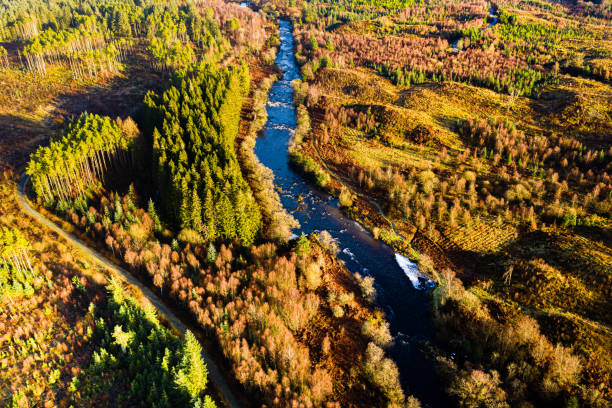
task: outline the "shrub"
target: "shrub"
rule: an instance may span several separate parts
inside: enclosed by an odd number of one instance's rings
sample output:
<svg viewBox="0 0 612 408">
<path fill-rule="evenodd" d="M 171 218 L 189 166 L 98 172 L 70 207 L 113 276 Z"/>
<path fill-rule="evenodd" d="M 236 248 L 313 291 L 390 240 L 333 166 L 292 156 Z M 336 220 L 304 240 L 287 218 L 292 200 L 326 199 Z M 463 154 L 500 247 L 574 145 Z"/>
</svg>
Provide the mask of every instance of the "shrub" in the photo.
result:
<svg viewBox="0 0 612 408">
<path fill-rule="evenodd" d="M 409 396 L 407 399 L 406 403 L 405 408 L 421 408 L 421 404 L 419 400 L 415 397 L 413 396 Z"/>
<path fill-rule="evenodd" d="M 344 308 L 338 304 L 336 304 L 331 307 L 331 308 L 333 316 L 337 318 L 340 318 L 344 316 Z"/>
<path fill-rule="evenodd" d="M 377 346 L 382 347 L 388 347 L 393 340 L 393 338 L 389 330 L 389 324 L 379 318 L 371 317 L 363 323 L 361 330 L 363 334 L 372 340 Z"/>
<path fill-rule="evenodd" d="M 332 253 L 332 254 L 336 254 L 340 251 L 337 244 L 329 232 L 325 230 L 324 230 L 319 233 L 319 240 L 322 246 Z"/>
<path fill-rule="evenodd" d="M 312 393 L 312 398 L 315 403 L 321 402 L 332 392 L 333 388 L 333 383 L 331 377 L 325 369 L 319 368 L 314 371 L 311 380 L 310 389 Z"/>
<path fill-rule="evenodd" d="M 531 198 L 531 194 L 524 185 L 520 184 L 511 187 L 506 191 L 505 195 L 506 201 L 515 201 L 515 200 L 519 201 L 528 200 Z"/>
<path fill-rule="evenodd" d="M 582 364 L 580 358 L 574 355 L 566 348 L 559 344 L 554 349 L 553 358 L 551 364 L 551 374 L 558 383 L 569 386 L 575 386 L 579 382 L 582 369 Z"/>
<path fill-rule="evenodd" d="M 339 203 L 341 207 L 351 207 L 353 204 L 353 200 L 352 195 L 350 191 L 344 187 L 342 187 L 339 197 Z"/>
<path fill-rule="evenodd" d="M 309 255 L 311 251 L 311 247 L 310 242 L 304 233 L 302 233 L 296 244 L 296 254 L 300 257 L 305 257 Z"/>
<path fill-rule="evenodd" d="M 577 222 L 577 213 L 575 209 L 574 208 L 570 208 L 565 214 L 563 217 L 563 226 L 566 227 L 572 227 L 576 226 Z"/>
<path fill-rule="evenodd" d="M 506 397 L 505 393 L 500 387 L 500 383 L 499 374 L 494 370 L 489 373 L 479 370 L 462 370 L 459 376 L 457 376 L 447 391 L 456 397 L 459 401 L 460 406 L 467 407 L 492 406 L 501 407 L 505 408 L 510 406 L 505 402 Z"/>
<path fill-rule="evenodd" d="M 178 240 L 184 242 L 191 244 L 192 246 L 199 245 L 203 244 L 205 242 L 203 237 L 196 231 L 192 229 L 182 229 L 178 235 Z"/>
<path fill-rule="evenodd" d="M 316 185 L 323 188 L 331 181 L 330 175 L 324 171 L 318 163 L 310 157 L 303 155 L 295 150 L 290 153 L 290 163 L 296 168 L 304 173 L 309 178 L 316 183 Z"/>
<path fill-rule="evenodd" d="M 321 268 L 319 264 L 315 262 L 311 262 L 306 266 L 304 270 L 304 274 L 306 281 L 306 287 L 310 290 L 315 290 L 319 287 L 321 283 L 322 273 Z"/>
<path fill-rule="evenodd" d="M 355 276 L 358 282 L 363 296 L 369 303 L 373 303 L 376 299 L 376 290 L 374 287 L 374 278 L 369 276 L 362 277 L 358 272 Z"/>
<path fill-rule="evenodd" d="M 394 362 L 384 356 L 384 351 L 371 341 L 367 347 L 364 359 L 363 368 L 363 372 L 366 378 L 379 388 L 391 402 L 402 404 L 405 397 L 399 381 L 399 372 Z"/>
<path fill-rule="evenodd" d="M 475 172 L 471 171 L 467 171 L 463 174 L 463 178 L 468 182 L 472 182 L 476 181 L 476 176 Z"/>
<path fill-rule="evenodd" d="M 339 304 L 343 306 L 350 305 L 354 300 L 354 294 L 351 292 L 345 292 L 340 294 L 339 294 L 337 298 Z"/>
</svg>

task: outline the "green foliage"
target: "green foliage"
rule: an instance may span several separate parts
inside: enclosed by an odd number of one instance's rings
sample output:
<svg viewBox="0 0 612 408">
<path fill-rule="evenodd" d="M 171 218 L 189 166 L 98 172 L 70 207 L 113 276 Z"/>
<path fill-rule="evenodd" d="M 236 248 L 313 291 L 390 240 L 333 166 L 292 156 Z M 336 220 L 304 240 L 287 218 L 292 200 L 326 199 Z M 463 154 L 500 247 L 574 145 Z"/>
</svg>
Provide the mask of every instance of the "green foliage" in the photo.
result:
<svg viewBox="0 0 612 408">
<path fill-rule="evenodd" d="M 236 157 L 234 144 L 237 133 L 244 93 L 248 93 L 248 73 L 246 67 L 238 69 L 222 69 L 209 64 L 201 67 L 191 76 L 181 79 L 161 96 L 149 94 L 146 101 L 152 134 L 154 179 L 164 198 L 161 203 L 165 213 L 178 227 L 194 229 L 210 241 L 220 238 L 230 241 L 238 237 L 244 245 L 251 245 L 259 234 L 261 227 L 261 216 L 251 191 L 243 177 Z"/>
<path fill-rule="evenodd" d="M 34 292 L 35 279 L 40 282 L 35 271 L 32 267 L 27 252 L 30 248 L 30 244 L 19 230 L 5 227 L 0 228 L 0 296 L 4 294 L 11 296 L 31 296 Z"/>
<path fill-rule="evenodd" d="M 207 251 L 206 260 L 211 264 L 213 264 L 215 261 L 217 257 L 217 252 L 213 243 L 209 243 L 208 249 Z"/>
<path fill-rule="evenodd" d="M 316 51 L 318 49 L 319 45 L 317 40 L 313 34 L 310 38 L 310 48 L 312 51 Z"/>
<path fill-rule="evenodd" d="M 399 381 L 398 369 L 394 362 L 390 359 L 385 357 L 382 349 L 371 342 L 368 344 L 363 363 L 363 375 L 382 390 L 386 397 L 391 401 L 399 405 L 403 404 L 405 397 Z"/>
<path fill-rule="evenodd" d="M 304 155 L 297 151 L 292 151 L 290 154 L 290 164 L 299 169 L 309 178 L 316 183 L 319 187 L 324 187 L 328 184 L 331 179 L 328 173 L 324 171 L 322 167 L 315 161 L 310 157 Z"/>
<path fill-rule="evenodd" d="M 518 16 L 514 14 L 509 13 L 506 9 L 502 8 L 498 10 L 498 21 L 500 24 L 507 25 L 515 26 L 518 22 Z"/>
<path fill-rule="evenodd" d="M 303 233 L 302 233 L 297 242 L 296 247 L 296 254 L 300 257 L 305 257 L 309 255 L 311 250 L 310 242 L 307 236 Z"/>
<path fill-rule="evenodd" d="M 150 199 L 148 203 L 148 212 L 152 220 L 153 220 L 155 232 L 159 233 L 162 229 L 161 223 L 159 218 L 155 209 L 154 203 L 152 199 Z"/>
<path fill-rule="evenodd" d="M 94 399 L 99 393 L 110 391 L 110 384 L 105 378 L 113 377 L 113 389 L 126 391 L 118 397 L 129 405 L 145 405 L 153 407 L 203 407 L 212 408 L 216 406 L 210 397 L 203 394 L 206 390 L 208 372 L 201 356 L 201 347 L 191 332 L 186 333 L 185 339 L 180 339 L 160 323 L 153 309 L 140 306 L 139 302 L 126 294 L 118 280 L 112 279 L 108 286 L 109 294 L 108 307 L 110 316 L 93 316 L 97 322 L 94 340 L 96 348 L 89 366 L 84 373 L 75 378 L 73 390 L 80 389 L 80 394 L 71 395 L 73 402 L 78 405 Z M 89 311 L 95 313 L 95 307 Z"/>
<path fill-rule="evenodd" d="M 107 117 L 94 114 L 83 113 L 80 117 L 70 122 L 61 135 L 51 140 L 50 146 L 40 147 L 32 155 L 27 167 L 27 174 L 31 176 L 33 187 L 37 195 L 47 201 L 63 200 L 68 201 L 73 198 L 80 197 L 103 180 L 108 169 L 112 165 L 127 165 L 131 159 L 127 152 L 134 146 L 134 138 L 124 132 L 119 123 Z"/>
<path fill-rule="evenodd" d="M 206 390 L 208 372 L 206 366 L 202 360 L 202 350 L 200 345 L 194 335 L 188 331 L 185 337 L 185 341 L 182 352 L 182 358 L 174 380 L 175 384 L 181 389 L 185 390 L 189 395 L 191 399 L 197 398 Z"/>
<path fill-rule="evenodd" d="M 130 0 L 126 1 L 74 0 L 59 3 L 54 1 L 44 4 L 35 0 L 18 1 L 0 8 L 0 39 L 21 40 L 28 41 L 23 50 L 28 70 L 45 75 L 47 64 L 66 63 L 76 75 L 94 77 L 99 71 L 109 71 L 113 74 L 121 69 L 121 62 L 132 49 L 133 37 L 145 38 L 149 56 L 153 58 L 152 65 L 159 70 L 171 73 L 178 71 L 185 72 L 195 63 L 200 55 L 222 55 L 226 43 L 214 15 L 207 13 L 203 16 L 193 2 L 150 0 L 144 2 Z M 232 20 L 233 28 L 238 20 Z"/>
<path fill-rule="evenodd" d="M 572 227 L 576 226 L 577 222 L 577 215 L 576 210 L 572 208 L 564 215 L 563 220 L 563 226 L 566 227 Z"/>
</svg>

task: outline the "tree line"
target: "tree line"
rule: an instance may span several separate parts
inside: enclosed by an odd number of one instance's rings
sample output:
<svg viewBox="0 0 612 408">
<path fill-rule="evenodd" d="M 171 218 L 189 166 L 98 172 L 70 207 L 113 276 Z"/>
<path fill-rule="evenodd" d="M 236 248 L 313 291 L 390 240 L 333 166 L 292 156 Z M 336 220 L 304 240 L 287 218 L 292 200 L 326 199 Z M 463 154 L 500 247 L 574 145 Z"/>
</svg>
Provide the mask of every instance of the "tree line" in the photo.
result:
<svg viewBox="0 0 612 408">
<path fill-rule="evenodd" d="M 297 34 L 298 43 L 296 47 L 299 55 L 306 54 L 310 62 L 303 65 L 302 70 L 306 70 L 306 77 L 312 76 L 320 67 L 331 66 L 340 68 L 357 65 L 369 67 L 392 80 L 393 84 L 408 86 L 428 80 L 441 82 L 448 80 L 464 82 L 493 89 L 498 92 L 515 93 L 527 96 L 535 95 L 547 77 L 546 73 L 530 67 L 527 63 L 516 57 L 492 52 L 481 47 L 471 47 L 461 53 L 450 53 L 448 41 L 437 38 L 401 38 L 389 37 L 377 38 L 372 36 L 347 33 L 333 33 L 304 30 L 300 30 Z"/>
<path fill-rule="evenodd" d="M 31 177 L 33 188 L 37 195 L 50 205 L 59 201 L 69 201 L 83 195 L 90 189 L 104 181 L 108 170 L 112 167 L 116 168 L 129 165 L 132 160 L 131 150 L 138 135 L 138 130 L 134 122 L 130 119 L 113 121 L 108 117 L 104 117 L 94 114 L 83 113 L 80 117 L 69 123 L 61 135 L 51 140 L 49 146 L 40 147 L 32 155 L 27 167 L 27 174 Z"/>
<path fill-rule="evenodd" d="M 65 63 L 77 76 L 95 77 L 101 72 L 116 74 L 122 69 L 121 63 L 132 52 L 134 43 L 139 45 L 143 42 L 133 40 L 142 38 L 154 69 L 168 73 L 184 68 L 195 62 L 201 54 L 222 54 L 227 48 L 227 41 L 221 33 L 218 22 L 211 11 L 202 15 L 193 2 L 170 2 L 155 0 L 125 2 L 92 0 L 71 0 L 59 7 L 55 2 L 45 5 L 33 0 L 29 2 L 16 2 L 0 10 L 0 35 L 10 41 L 21 41 L 25 43 L 19 54 L 25 67 L 32 72 L 44 75 L 49 64 Z M 41 11 L 36 17 L 32 17 L 28 6 Z"/>
<path fill-rule="evenodd" d="M 153 149 L 153 177 L 160 194 L 159 202 L 165 216 L 178 227 L 192 229 L 209 241 L 219 238 L 228 241 L 238 238 L 246 245 L 252 244 L 261 230 L 261 215 L 250 188 L 243 177 L 236 157 L 234 145 L 238 130 L 242 101 L 249 88 L 248 72 L 246 67 L 225 69 L 206 63 L 192 75 L 181 79 L 160 96 L 150 92 L 145 99 L 148 133 Z"/>
</svg>

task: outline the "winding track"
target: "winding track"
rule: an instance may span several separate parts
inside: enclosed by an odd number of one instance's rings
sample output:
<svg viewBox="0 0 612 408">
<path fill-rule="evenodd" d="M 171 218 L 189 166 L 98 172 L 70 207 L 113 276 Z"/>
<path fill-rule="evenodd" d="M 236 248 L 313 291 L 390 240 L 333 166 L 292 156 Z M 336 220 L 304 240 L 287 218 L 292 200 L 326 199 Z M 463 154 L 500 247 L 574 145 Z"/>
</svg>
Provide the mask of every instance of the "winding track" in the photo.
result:
<svg viewBox="0 0 612 408">
<path fill-rule="evenodd" d="M 101 266 L 108 269 L 121 276 L 130 284 L 138 288 L 142 293 L 154 306 L 158 311 L 173 327 L 184 335 L 187 330 L 187 326 L 164 304 L 162 300 L 124 268 L 116 265 L 107 259 L 101 254 L 94 249 L 87 246 L 84 242 L 74 235 L 64 231 L 54 223 L 43 216 L 33 208 L 27 200 L 25 190 L 30 176 L 24 175 L 18 185 L 17 200 L 19 204 L 25 212 L 37 221 L 55 232 L 62 237 L 70 242 L 74 246 Z M 218 366 L 215 364 L 203 348 L 202 353 L 202 357 L 207 366 L 209 379 L 218 391 L 223 401 L 222 402 L 227 408 L 241 408 L 242 406 L 228 385 Z"/>
</svg>

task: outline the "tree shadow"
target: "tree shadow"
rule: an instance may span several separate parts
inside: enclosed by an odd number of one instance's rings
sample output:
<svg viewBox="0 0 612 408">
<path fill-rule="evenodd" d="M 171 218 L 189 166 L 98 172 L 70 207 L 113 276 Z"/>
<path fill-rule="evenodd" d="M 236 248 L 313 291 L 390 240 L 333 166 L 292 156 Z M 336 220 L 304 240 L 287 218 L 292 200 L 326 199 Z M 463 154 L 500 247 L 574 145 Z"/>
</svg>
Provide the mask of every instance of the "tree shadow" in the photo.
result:
<svg viewBox="0 0 612 408">
<path fill-rule="evenodd" d="M 124 70 L 110 79 L 99 78 L 96 83 L 84 86 L 73 86 L 67 91 L 52 96 L 38 105 L 49 104 L 48 113 L 40 120 L 30 119 L 16 112 L 0 114 L 0 170 L 23 170 L 30 154 L 39 146 L 48 143 L 49 138 L 63 128 L 67 120 L 74 118 L 85 112 L 108 116 L 112 118 L 138 115 L 144 96 L 148 90 L 159 91 L 167 87 L 168 79 L 150 69 L 150 63 L 143 51 L 135 51 L 124 63 Z"/>
<path fill-rule="evenodd" d="M 20 164 L 24 164 L 27 160 L 30 154 L 40 143 L 46 143 L 49 131 L 44 123 L 12 114 L 0 114 L 0 171 L 5 170 L 16 169 Z"/>
<path fill-rule="evenodd" d="M 592 280 L 597 274 L 595 270 L 597 266 L 589 261 L 586 253 L 581 253 L 582 247 L 567 247 L 567 241 L 571 239 L 571 235 L 556 234 L 538 230 L 519 233 L 518 238 L 510 242 L 495 252 L 481 257 L 479 261 L 474 268 L 483 279 L 491 279 L 498 284 L 503 281 L 503 275 L 509 265 L 538 260 L 543 260 L 545 264 L 556 269 L 565 277 L 571 277 L 579 282 L 585 289 L 598 293 L 602 291 L 600 279 Z M 563 304 L 555 305 L 562 309 L 567 308 L 578 315 L 582 315 L 591 319 L 609 324 L 610 316 L 603 315 L 599 316 L 592 315 L 587 311 L 604 306 L 597 296 L 591 299 L 583 299 L 574 307 Z M 581 232 L 591 234 L 598 234 L 597 228 L 584 227 Z M 515 277 L 513 281 L 521 286 L 532 284 L 529 282 L 518 282 Z M 534 294 L 538 296 L 541 294 L 534 287 Z M 548 278 L 541 276 L 548 283 Z"/>
</svg>

